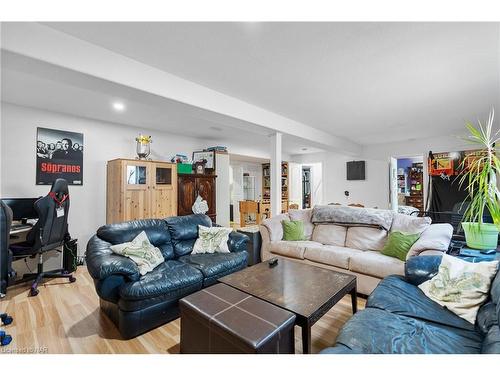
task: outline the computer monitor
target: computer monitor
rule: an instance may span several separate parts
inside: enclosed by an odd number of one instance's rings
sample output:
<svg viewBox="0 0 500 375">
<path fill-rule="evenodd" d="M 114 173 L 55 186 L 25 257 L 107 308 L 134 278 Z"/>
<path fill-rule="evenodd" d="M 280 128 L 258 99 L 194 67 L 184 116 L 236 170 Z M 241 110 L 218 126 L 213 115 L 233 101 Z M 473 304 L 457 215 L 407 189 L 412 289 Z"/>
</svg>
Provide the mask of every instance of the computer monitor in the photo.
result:
<svg viewBox="0 0 500 375">
<path fill-rule="evenodd" d="M 1 199 L 4 203 L 10 207 L 13 213 L 13 220 L 17 220 L 38 219 L 38 214 L 34 207 L 34 203 L 40 198 L 4 198 L 6 199 Z"/>
</svg>

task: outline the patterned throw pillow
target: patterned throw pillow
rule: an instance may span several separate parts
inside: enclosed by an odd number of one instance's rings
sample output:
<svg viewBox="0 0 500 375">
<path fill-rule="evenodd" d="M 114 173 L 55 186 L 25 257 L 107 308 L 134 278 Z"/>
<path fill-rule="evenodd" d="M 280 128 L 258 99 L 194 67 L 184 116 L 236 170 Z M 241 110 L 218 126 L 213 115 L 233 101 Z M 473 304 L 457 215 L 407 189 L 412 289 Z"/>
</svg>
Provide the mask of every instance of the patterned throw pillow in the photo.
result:
<svg viewBox="0 0 500 375">
<path fill-rule="evenodd" d="M 496 274 L 499 262 L 495 261 L 474 263 L 468 262 L 455 257 L 444 254 L 439 269 L 438 274 L 431 279 L 421 284 L 419 287 L 424 293 L 429 298 L 473 324 L 475 323 L 477 313 L 480 307 L 487 299 L 490 286 L 492 280 Z"/>
<path fill-rule="evenodd" d="M 164 262 L 163 255 L 159 249 L 151 244 L 145 232 L 143 231 L 130 242 L 114 245 L 110 247 L 113 252 L 120 255 L 128 257 L 137 264 L 140 274 L 143 275 L 151 271 L 160 264 Z"/>
<path fill-rule="evenodd" d="M 218 227 L 207 227 L 198 225 L 198 237 L 193 247 L 192 254 L 215 253 L 215 252 L 224 253 L 230 253 L 227 243 L 229 238 L 229 234 L 232 232 L 232 228 Z"/>
</svg>

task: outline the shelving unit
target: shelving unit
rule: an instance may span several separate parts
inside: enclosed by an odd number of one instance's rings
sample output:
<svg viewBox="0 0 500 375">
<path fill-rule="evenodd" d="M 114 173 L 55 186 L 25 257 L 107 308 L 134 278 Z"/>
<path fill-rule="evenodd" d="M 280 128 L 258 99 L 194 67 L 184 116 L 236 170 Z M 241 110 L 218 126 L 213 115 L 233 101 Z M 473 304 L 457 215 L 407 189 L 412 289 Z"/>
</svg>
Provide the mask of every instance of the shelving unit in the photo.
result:
<svg viewBox="0 0 500 375">
<path fill-rule="evenodd" d="M 410 172 L 409 176 L 410 182 L 410 196 L 406 196 L 406 205 L 414 207 L 418 209 L 422 212 L 424 211 L 423 186 L 423 162 L 413 163 Z"/>
<path fill-rule="evenodd" d="M 289 195 L 289 185 L 288 162 L 282 162 L 281 180 L 282 202 L 282 208 L 281 212 L 284 213 L 288 211 Z M 262 183 L 262 199 L 264 204 L 270 204 L 270 185 L 271 181 L 270 168 L 270 163 L 266 163 L 262 165 L 263 176 Z"/>
</svg>

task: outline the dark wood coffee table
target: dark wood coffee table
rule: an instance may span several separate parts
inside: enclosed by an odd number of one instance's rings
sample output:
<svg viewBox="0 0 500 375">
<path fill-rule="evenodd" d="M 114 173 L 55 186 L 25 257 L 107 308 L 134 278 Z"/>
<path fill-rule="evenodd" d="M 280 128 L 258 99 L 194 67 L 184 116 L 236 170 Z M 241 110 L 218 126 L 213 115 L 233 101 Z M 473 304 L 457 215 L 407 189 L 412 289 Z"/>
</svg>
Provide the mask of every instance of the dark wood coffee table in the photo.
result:
<svg viewBox="0 0 500 375">
<path fill-rule="evenodd" d="M 303 353 L 311 353 L 311 327 L 342 298 L 347 294 L 351 295 L 353 315 L 357 310 L 356 276 L 279 258 L 277 266 L 270 267 L 268 262 L 263 262 L 219 279 L 219 281 L 296 314 L 296 325 L 302 327 Z"/>
</svg>

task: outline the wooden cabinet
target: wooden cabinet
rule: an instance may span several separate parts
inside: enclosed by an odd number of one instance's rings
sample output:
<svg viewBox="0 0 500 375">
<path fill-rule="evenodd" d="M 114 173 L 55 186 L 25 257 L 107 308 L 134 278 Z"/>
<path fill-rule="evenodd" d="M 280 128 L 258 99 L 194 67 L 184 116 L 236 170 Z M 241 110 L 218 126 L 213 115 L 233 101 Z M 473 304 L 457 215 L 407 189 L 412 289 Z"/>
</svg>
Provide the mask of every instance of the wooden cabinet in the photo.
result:
<svg viewBox="0 0 500 375">
<path fill-rule="evenodd" d="M 207 214 L 215 223 L 216 219 L 216 175 L 186 174 L 178 174 L 178 215 L 181 216 L 193 214 L 192 207 L 198 195 L 202 196 L 202 199 L 206 200 L 209 208 Z"/>
<path fill-rule="evenodd" d="M 139 219 L 152 218 L 163 218 L 177 215 L 177 170 L 175 164 L 163 162 L 126 159 L 116 159 L 107 162 L 107 203 L 106 220 L 107 224 Z"/>
</svg>

